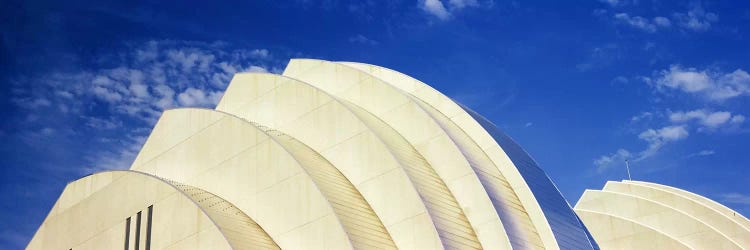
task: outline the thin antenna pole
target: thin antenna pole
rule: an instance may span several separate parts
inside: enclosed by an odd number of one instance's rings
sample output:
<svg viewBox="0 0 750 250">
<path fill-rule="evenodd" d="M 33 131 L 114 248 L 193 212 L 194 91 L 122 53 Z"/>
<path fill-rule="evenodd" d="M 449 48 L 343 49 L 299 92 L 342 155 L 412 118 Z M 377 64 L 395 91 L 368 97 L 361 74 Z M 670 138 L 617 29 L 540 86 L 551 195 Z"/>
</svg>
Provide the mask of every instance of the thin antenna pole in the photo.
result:
<svg viewBox="0 0 750 250">
<path fill-rule="evenodd" d="M 629 167 L 629 163 L 627 159 L 626 158 L 625 163 L 628 176 L 628 178 L 631 182 L 632 180 Z"/>
</svg>

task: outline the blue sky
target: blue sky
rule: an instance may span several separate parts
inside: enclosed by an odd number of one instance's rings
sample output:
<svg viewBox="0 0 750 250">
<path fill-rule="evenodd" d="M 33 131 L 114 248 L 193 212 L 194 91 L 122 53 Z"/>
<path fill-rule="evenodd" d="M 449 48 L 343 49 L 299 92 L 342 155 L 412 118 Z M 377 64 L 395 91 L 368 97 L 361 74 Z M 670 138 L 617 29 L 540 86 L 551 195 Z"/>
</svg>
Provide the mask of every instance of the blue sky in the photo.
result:
<svg viewBox="0 0 750 250">
<path fill-rule="evenodd" d="M 13 1 L 2 1 L 0 29 L 0 189 L 5 195 L 0 218 L 0 245 L 3 249 L 24 247 L 68 181 L 99 170 L 127 168 L 163 109 L 192 106 L 213 107 L 235 71 L 281 72 L 289 59 L 297 57 L 366 62 L 392 68 L 421 80 L 488 117 L 515 139 L 537 160 L 573 205 L 585 188 L 601 188 L 606 181 L 626 178 L 623 159 L 630 159 L 633 178 L 670 185 L 710 197 L 746 215 L 750 215 L 750 60 L 750 1 L 650 1 L 646 0 L 570 1 L 395 0 L 385 1 L 246 1 L 219 3 L 204 1 L 174 3 L 139 1 L 105 2 Z"/>
</svg>

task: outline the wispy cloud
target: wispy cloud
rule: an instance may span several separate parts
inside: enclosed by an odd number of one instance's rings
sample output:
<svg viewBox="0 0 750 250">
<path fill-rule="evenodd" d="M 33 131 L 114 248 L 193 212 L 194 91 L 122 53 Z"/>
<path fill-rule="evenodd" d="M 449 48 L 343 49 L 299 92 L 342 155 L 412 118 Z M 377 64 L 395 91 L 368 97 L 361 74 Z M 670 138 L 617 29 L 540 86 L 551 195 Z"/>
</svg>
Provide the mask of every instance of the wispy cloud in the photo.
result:
<svg viewBox="0 0 750 250">
<path fill-rule="evenodd" d="M 118 169 L 127 169 L 138 154 L 147 137 L 143 135 L 134 136 L 130 135 L 120 139 L 116 140 L 111 148 L 103 149 L 94 154 L 87 156 L 87 160 L 88 164 L 81 169 L 80 172 L 85 173 L 95 173 L 103 170 Z"/>
<path fill-rule="evenodd" d="M 607 155 L 601 156 L 593 161 L 593 163 L 596 167 L 597 172 L 601 173 L 610 168 L 622 164 L 633 156 L 630 152 L 624 149 L 619 149 L 614 153 Z"/>
<path fill-rule="evenodd" d="M 614 166 L 623 164 L 625 160 L 640 161 L 644 160 L 655 155 L 666 145 L 672 142 L 682 140 L 688 137 L 689 133 L 686 126 L 682 125 L 672 125 L 656 129 L 649 129 L 645 130 L 638 135 L 639 139 L 647 143 L 647 147 L 644 149 L 636 153 L 632 153 L 625 149 L 619 149 L 614 153 L 598 157 L 592 162 L 596 168 L 597 172 L 602 172 Z"/>
<path fill-rule="evenodd" d="M 358 35 L 353 36 L 348 39 L 350 43 L 355 43 L 369 45 L 377 45 L 380 43 L 367 37 L 361 34 L 356 34 Z"/>
<path fill-rule="evenodd" d="M 718 22 L 719 16 L 715 13 L 707 11 L 698 3 L 694 4 L 686 12 L 674 12 L 670 15 L 663 15 L 656 14 L 651 17 L 640 15 L 635 15 L 624 11 L 622 7 L 631 4 L 627 1 L 611 0 L 601 0 L 601 2 L 607 3 L 611 9 L 598 9 L 593 12 L 597 16 L 602 17 L 606 20 L 613 20 L 615 23 L 625 25 L 643 31 L 650 33 L 656 33 L 657 31 L 675 28 L 682 31 L 701 32 L 709 30 L 714 23 Z"/>
<path fill-rule="evenodd" d="M 655 115 L 651 112 L 642 112 L 641 114 L 631 117 L 630 121 L 633 123 L 639 122 L 645 120 L 650 119 Z"/>
<path fill-rule="evenodd" d="M 685 158 L 689 158 L 698 157 L 714 155 L 716 152 L 713 150 L 701 150 L 701 151 L 687 155 Z"/>
<path fill-rule="evenodd" d="M 659 129 L 649 128 L 641 131 L 638 135 L 638 139 L 647 143 L 647 147 L 636 154 L 624 149 L 618 149 L 615 153 L 604 155 L 594 159 L 593 163 L 598 172 L 602 172 L 614 166 L 621 164 L 627 159 L 635 161 L 642 161 L 655 155 L 665 146 L 674 142 L 683 140 L 689 136 L 691 128 L 699 132 L 705 132 L 724 131 L 729 132 L 738 131 L 747 118 L 740 114 L 734 114 L 730 111 L 718 111 L 708 108 L 697 109 L 685 111 L 643 112 L 630 118 L 629 126 L 648 124 L 662 124 Z M 705 96 L 726 98 L 737 97 L 745 88 L 745 74 L 737 71 L 728 74 L 714 73 L 692 69 L 685 70 L 674 65 L 670 70 L 657 73 L 657 80 L 645 79 L 660 90 L 677 89 L 690 94 L 699 93 Z M 703 150 L 696 153 L 688 154 L 685 158 L 711 155 L 716 153 L 712 150 Z M 730 91 L 732 95 L 717 94 L 717 92 L 726 93 Z M 708 100 L 717 100 L 712 97 Z"/>
<path fill-rule="evenodd" d="M 611 6 L 615 6 L 619 5 L 621 1 L 617 0 L 599 0 L 600 2 L 605 3 Z"/>
<path fill-rule="evenodd" d="M 467 7 L 475 7 L 479 6 L 479 4 L 477 0 L 448 0 L 448 3 L 454 8 L 459 9 Z"/>
<path fill-rule="evenodd" d="M 690 68 L 686 68 L 679 65 L 672 65 L 667 69 L 659 71 L 655 75 L 655 79 L 647 78 L 643 78 L 647 82 L 655 86 L 659 90 L 663 91 L 670 90 L 678 90 L 683 92 L 702 96 L 712 101 L 722 101 L 736 97 L 750 95 L 750 74 L 741 68 L 731 72 L 724 72 L 716 70 Z"/>
<path fill-rule="evenodd" d="M 713 112 L 706 109 L 699 109 L 685 112 L 680 111 L 676 112 L 672 112 L 669 116 L 670 121 L 677 123 L 686 123 L 692 121 L 696 121 L 706 129 L 716 129 L 722 126 L 741 125 L 745 120 L 745 116 L 737 114 L 733 115 L 728 111 L 717 111 Z"/>
<path fill-rule="evenodd" d="M 489 1 L 489 3 L 481 3 L 477 0 L 449 0 L 445 1 L 439 0 L 419 0 L 419 8 L 431 15 L 441 20 L 448 20 L 452 18 L 454 13 L 463 9 L 471 7 L 475 7 L 492 6 L 492 1 Z"/>
<path fill-rule="evenodd" d="M 121 120 L 117 120 L 110 117 L 111 118 L 102 118 L 91 116 L 83 116 L 82 118 L 86 119 L 85 125 L 91 128 L 99 130 L 108 130 L 115 129 L 119 128 L 123 126 L 123 122 Z"/>
<path fill-rule="evenodd" d="M 147 43 L 131 47 L 125 56 L 113 63 L 107 62 L 111 67 L 82 69 L 74 72 L 54 72 L 24 81 L 16 81 L 16 88 L 21 89 L 13 99 L 17 106 L 27 109 L 37 109 L 45 107 L 57 107 L 72 112 L 82 112 L 81 106 L 88 105 L 93 101 L 100 108 L 104 108 L 112 112 L 151 122 L 155 121 L 161 110 L 181 105 L 210 107 L 215 103 L 234 73 L 246 71 L 257 72 L 267 72 L 266 60 L 271 56 L 266 49 L 244 50 L 227 50 L 220 44 L 168 41 L 152 41 Z M 49 87 L 50 91 L 34 91 L 22 89 L 31 82 Z"/>
<path fill-rule="evenodd" d="M 191 107 L 214 106 L 220 99 L 224 91 L 207 91 L 200 89 L 189 87 L 183 92 L 178 95 L 177 98 L 178 103 L 182 106 L 186 106 Z"/>
<path fill-rule="evenodd" d="M 654 33 L 660 29 L 667 28 L 671 27 L 671 22 L 668 18 L 659 16 L 652 18 L 646 18 L 639 16 L 631 16 L 626 13 L 617 13 L 613 16 L 616 21 L 647 32 Z"/>
<path fill-rule="evenodd" d="M 440 0 L 425 0 L 420 3 L 420 8 L 426 12 L 442 20 L 446 20 L 450 18 L 452 16 L 451 15 L 443 4 Z"/>
<path fill-rule="evenodd" d="M 621 48 L 617 44 L 612 43 L 608 44 L 605 44 L 601 46 L 598 46 L 590 50 L 590 53 L 586 57 L 583 62 L 576 64 L 575 66 L 579 71 L 584 72 L 604 68 L 611 65 L 615 62 L 621 58 Z"/>
<path fill-rule="evenodd" d="M 706 156 L 715 154 L 715 151 L 711 150 L 703 150 L 699 152 L 696 154 L 699 156 Z"/>
<path fill-rule="evenodd" d="M 705 11 L 700 5 L 696 5 L 686 12 L 682 13 L 674 13 L 673 16 L 679 26 L 688 30 L 695 31 L 705 31 L 711 28 L 712 24 L 718 21 L 719 18 L 717 14 L 710 12 Z"/>
<path fill-rule="evenodd" d="M 652 156 L 655 154 L 667 143 L 684 139 L 684 138 L 688 137 L 689 133 L 686 128 L 686 126 L 681 125 L 679 126 L 669 126 L 663 127 L 659 129 L 649 129 L 639 134 L 638 138 L 647 142 L 648 142 L 648 147 L 638 155 L 640 156 L 634 160 L 639 161 Z"/>
<path fill-rule="evenodd" d="M 738 193 L 727 193 L 721 195 L 721 200 L 724 202 L 738 204 L 746 205 L 750 205 L 750 195 Z"/>
<path fill-rule="evenodd" d="M 63 72 L 43 72 L 30 77 L 20 76 L 12 80 L 11 102 L 17 107 L 32 115 L 23 118 L 27 126 L 16 134 L 21 140 L 32 146 L 52 136 L 85 136 L 91 138 L 105 138 L 100 140 L 88 140 L 100 146 L 90 145 L 84 158 L 90 163 L 81 172 L 118 168 L 126 168 L 135 156 L 150 128 L 165 109 L 180 107 L 213 107 L 218 101 L 231 78 L 236 72 L 267 72 L 284 62 L 276 62 L 272 53 L 265 49 L 232 49 L 228 44 L 219 42 L 211 43 L 172 40 L 125 44 L 123 49 L 109 54 L 96 55 L 100 58 L 110 58 L 106 61 L 94 62 L 91 66 Z"/>
<path fill-rule="evenodd" d="M 599 0 L 599 2 L 601 2 L 610 6 L 611 7 L 620 7 L 628 5 L 634 5 L 638 3 L 638 0 Z"/>
</svg>

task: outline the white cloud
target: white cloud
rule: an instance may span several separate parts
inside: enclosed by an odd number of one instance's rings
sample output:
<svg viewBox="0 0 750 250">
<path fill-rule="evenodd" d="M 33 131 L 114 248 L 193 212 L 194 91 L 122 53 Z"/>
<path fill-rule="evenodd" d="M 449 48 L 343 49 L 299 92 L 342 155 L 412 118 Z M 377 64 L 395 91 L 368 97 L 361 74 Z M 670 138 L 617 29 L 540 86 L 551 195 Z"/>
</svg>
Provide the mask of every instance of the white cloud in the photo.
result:
<svg viewBox="0 0 750 250">
<path fill-rule="evenodd" d="M 128 88 L 133 96 L 143 99 L 148 98 L 149 96 L 148 86 L 144 84 L 144 75 L 142 71 L 138 70 L 130 70 L 129 72 L 128 81 L 130 82 L 130 86 Z"/>
<path fill-rule="evenodd" d="M 74 96 L 71 92 L 63 90 L 57 90 L 59 91 L 55 91 L 55 94 L 60 97 L 61 97 L 68 99 L 73 98 Z"/>
<path fill-rule="evenodd" d="M 429 14 L 436 17 L 441 20 L 448 20 L 452 18 L 454 14 L 462 10 L 470 8 L 490 8 L 494 5 L 494 1 L 490 0 L 481 1 L 479 0 L 419 0 L 418 3 L 419 8 Z"/>
<path fill-rule="evenodd" d="M 86 157 L 89 165 L 79 170 L 83 174 L 90 174 L 104 170 L 119 169 L 128 169 L 137 155 L 147 138 L 146 136 L 127 136 L 122 139 L 117 141 L 115 148 L 110 150 L 104 150 L 94 155 Z"/>
<path fill-rule="evenodd" d="M 42 127 L 40 128 L 31 128 L 17 133 L 17 136 L 26 144 L 36 148 L 41 148 L 47 146 L 51 140 L 50 139 L 54 137 L 66 136 L 72 131 L 65 129 L 65 130 L 49 127 Z M 49 126 L 46 123 L 45 126 Z"/>
<path fill-rule="evenodd" d="M 168 86 L 163 84 L 159 84 L 153 88 L 156 93 L 159 97 L 158 98 L 154 104 L 156 107 L 163 110 L 164 109 L 170 108 L 174 106 L 174 102 L 173 98 L 175 93 L 173 89 L 172 88 Z"/>
<path fill-rule="evenodd" d="M 450 18 L 451 16 L 450 14 L 443 4 L 440 0 L 426 0 L 422 1 L 420 6 L 422 9 L 428 13 L 433 15 L 438 18 L 442 20 L 446 20 Z"/>
<path fill-rule="evenodd" d="M 705 11 L 699 4 L 694 4 L 694 6 L 684 13 L 678 12 L 672 14 L 671 17 L 661 16 L 656 16 L 652 18 L 629 14 L 624 12 L 615 13 L 612 17 L 616 22 L 628 25 L 634 28 L 642 30 L 650 33 L 654 33 L 661 29 L 666 29 L 674 27 L 689 31 L 700 32 L 711 29 L 712 24 L 718 22 L 718 15 L 714 13 Z M 599 0 L 609 5 L 613 9 L 630 4 L 630 1 L 622 0 Z M 593 13 L 600 17 L 604 17 L 608 11 L 603 9 L 597 9 Z M 637 4 L 637 1 L 633 1 L 632 4 Z"/>
<path fill-rule="evenodd" d="M 356 43 L 368 45 L 377 45 L 378 43 L 377 41 L 370 39 L 361 34 L 358 34 L 358 35 L 351 37 L 347 40 L 352 43 Z"/>
<path fill-rule="evenodd" d="M 203 90 L 190 87 L 183 92 L 178 95 L 177 99 L 180 105 L 184 106 L 193 107 L 212 107 L 216 105 L 220 99 L 222 95 L 223 91 L 215 91 L 207 92 Z"/>
<path fill-rule="evenodd" d="M 681 140 L 690 136 L 685 125 L 676 125 L 674 126 L 668 126 L 657 129 L 648 129 L 642 132 L 638 136 L 638 138 L 648 143 L 647 148 L 635 154 L 634 154 L 624 149 L 619 149 L 613 154 L 601 156 L 593 161 L 596 167 L 598 172 L 602 172 L 607 169 L 626 160 L 631 159 L 634 161 L 640 161 L 653 156 L 664 146 L 668 143 Z"/>
<path fill-rule="evenodd" d="M 266 68 L 258 66 L 253 66 L 255 65 L 251 66 L 250 66 L 244 70 L 243 71 L 243 72 L 260 73 L 267 73 L 269 72 Z"/>
<path fill-rule="evenodd" d="M 641 114 L 631 117 L 630 121 L 634 123 L 634 122 L 638 122 L 645 119 L 651 119 L 649 118 L 653 117 L 653 113 L 649 112 L 642 112 Z"/>
<path fill-rule="evenodd" d="M 625 163 L 624 161 L 629 159 L 634 156 L 628 151 L 624 149 L 618 149 L 614 154 L 602 156 L 594 160 L 594 164 L 597 168 L 596 170 L 600 173 L 614 166 Z"/>
<path fill-rule="evenodd" d="M 652 33 L 656 32 L 659 28 L 667 28 L 671 26 L 671 22 L 668 18 L 659 16 L 650 19 L 639 16 L 631 16 L 626 13 L 616 13 L 614 16 L 615 20 L 641 30 Z"/>
<path fill-rule="evenodd" d="M 671 26 L 671 22 L 668 18 L 659 16 L 655 17 L 653 19 L 654 24 L 659 27 L 669 27 Z"/>
<path fill-rule="evenodd" d="M 459 9 L 467 7 L 475 7 L 479 6 L 479 2 L 478 4 L 477 0 L 449 0 L 448 3 L 449 3 L 451 7 L 458 9 Z"/>
<path fill-rule="evenodd" d="M 12 102 L 21 107 L 23 107 L 29 109 L 36 109 L 44 107 L 48 107 L 52 104 L 50 100 L 48 98 L 42 97 L 37 97 L 35 98 L 12 98 Z"/>
<path fill-rule="evenodd" d="M 148 98 L 149 96 L 148 86 L 144 84 L 133 83 L 129 86 L 129 90 L 130 90 L 132 95 L 139 98 Z"/>
<path fill-rule="evenodd" d="M 739 204 L 750 205 L 750 195 L 743 194 L 737 193 L 726 193 L 728 194 L 723 194 L 721 195 L 722 201 L 729 203 Z"/>
<path fill-rule="evenodd" d="M 92 128 L 99 129 L 108 129 L 106 130 L 118 128 L 122 126 L 122 121 L 111 119 L 104 119 L 96 117 L 83 117 L 88 120 L 86 121 L 86 125 Z"/>
<path fill-rule="evenodd" d="M 250 56 L 256 58 L 264 59 L 270 57 L 270 53 L 268 50 L 264 49 L 255 49 L 250 52 Z"/>
<path fill-rule="evenodd" d="M 639 134 L 639 138 L 651 143 L 656 142 L 663 142 L 674 141 L 686 138 L 689 134 L 685 128 L 685 126 L 667 126 L 657 130 L 649 129 Z"/>
<path fill-rule="evenodd" d="M 591 49 L 589 54 L 586 59 L 582 62 L 576 65 L 576 67 L 579 71 L 584 72 L 592 70 L 599 69 L 609 66 L 618 60 L 621 56 L 621 47 L 614 43 L 604 44 L 604 45 L 595 47 Z M 616 79 L 619 80 L 628 80 L 626 79 Z"/>
<path fill-rule="evenodd" d="M 663 70 L 657 73 L 655 83 L 657 88 L 661 90 L 668 89 L 674 89 L 693 94 L 698 94 L 714 101 L 722 101 L 736 97 L 746 95 L 750 95 L 750 74 L 740 68 L 730 73 L 726 73 L 707 70 L 700 70 L 693 68 L 684 68 L 678 65 L 673 65 L 667 70 Z"/>
<path fill-rule="evenodd" d="M 94 78 L 92 82 L 94 85 L 103 86 L 109 86 L 113 85 L 113 81 L 107 77 L 105 76 L 100 75 L 95 78 Z"/>
<path fill-rule="evenodd" d="M 638 0 L 600 0 L 598 1 L 604 3 L 612 7 L 618 7 L 633 4 L 637 4 L 638 2 Z"/>
<path fill-rule="evenodd" d="M 725 123 L 730 119 L 732 113 L 728 112 L 724 111 L 725 112 L 717 112 L 709 114 L 703 119 L 701 123 L 706 126 L 711 127 L 716 127 Z"/>
<path fill-rule="evenodd" d="M 715 154 L 715 151 L 711 150 L 703 150 L 699 152 L 696 154 L 699 156 L 706 156 Z"/>
<path fill-rule="evenodd" d="M 703 157 L 713 155 L 715 154 L 715 151 L 713 150 L 701 150 L 701 151 L 687 155 L 685 158 Z"/>
<path fill-rule="evenodd" d="M 610 5 L 611 6 L 616 6 L 621 2 L 617 0 L 601 0 L 599 1 Z"/>
<path fill-rule="evenodd" d="M 680 26 L 686 29 L 694 31 L 705 31 L 710 29 L 712 23 L 718 22 L 718 15 L 714 13 L 710 12 L 706 12 L 703 8 L 699 6 L 695 6 L 690 10 L 685 13 L 674 13 L 674 18 Z"/>
<path fill-rule="evenodd" d="M 50 136 L 54 134 L 57 131 L 53 128 L 45 127 L 38 132 L 42 133 L 40 134 L 46 136 Z"/>
<path fill-rule="evenodd" d="M 740 124 L 744 122 L 745 120 L 745 116 L 741 115 L 734 115 L 730 121 L 730 123 L 735 124 Z"/>
<path fill-rule="evenodd" d="M 704 70 L 700 72 L 693 69 L 684 70 L 678 66 L 671 66 L 669 71 L 662 71 L 662 77 L 656 82 L 661 86 L 665 86 L 671 88 L 677 88 L 689 93 L 703 91 L 709 88 L 713 85 L 712 80 Z"/>
<path fill-rule="evenodd" d="M 122 100 L 122 96 L 118 93 L 116 91 L 112 90 L 99 86 L 94 86 L 91 90 L 94 95 L 95 96 L 104 101 L 111 103 L 116 103 Z"/>
<path fill-rule="evenodd" d="M 90 150 L 74 145 L 87 153 L 91 166 L 88 170 L 126 168 L 140 148 L 142 139 L 153 125 L 164 109 L 185 106 L 214 107 L 235 72 L 268 72 L 267 68 L 278 68 L 283 62 L 274 60 L 267 49 L 231 49 L 226 43 L 210 43 L 183 41 L 152 41 L 142 44 L 126 43 L 127 50 L 98 55 L 102 58 L 110 58 L 105 62 L 92 62 L 91 66 L 63 72 L 42 72 L 31 76 L 20 76 L 12 81 L 11 102 L 16 106 L 27 110 L 29 114 L 35 115 L 17 119 L 27 123 L 28 130 L 17 133 L 28 145 L 42 141 L 48 136 L 82 136 L 78 129 L 84 126 L 86 136 L 93 136 L 118 134 L 119 138 L 108 139 L 106 147 L 94 147 Z M 47 128 L 46 124 L 56 124 Z"/>
<path fill-rule="evenodd" d="M 618 76 L 614 78 L 613 79 L 611 82 L 613 84 L 625 84 L 629 83 L 629 81 L 626 77 L 622 76 Z"/>
<path fill-rule="evenodd" d="M 719 129 L 730 131 L 736 130 L 746 120 L 745 116 L 737 114 L 733 114 L 728 111 L 713 111 L 706 109 L 698 109 L 690 111 L 668 112 L 668 119 L 671 125 L 665 126 L 658 129 L 647 129 L 638 134 L 638 138 L 647 143 L 647 147 L 638 153 L 632 154 L 623 148 L 614 153 L 609 155 L 604 155 L 597 158 L 593 162 L 598 172 L 602 172 L 619 162 L 623 162 L 627 159 L 631 159 L 635 162 L 644 160 L 655 155 L 667 144 L 682 140 L 689 136 L 688 128 L 691 123 L 699 124 L 698 132 L 705 131 L 715 131 Z M 633 124 L 656 116 L 650 112 L 644 112 L 631 118 L 629 123 Z M 702 151 L 684 156 L 690 158 L 698 156 L 706 156 L 715 154 L 714 150 L 702 150 Z M 656 113 L 660 117 L 663 115 Z"/>
<path fill-rule="evenodd" d="M 166 56 L 173 62 L 179 63 L 182 67 L 182 71 L 191 71 L 195 66 L 197 70 L 201 72 L 206 72 L 211 64 L 214 60 L 215 56 L 196 49 L 188 48 L 186 49 L 172 50 L 168 50 Z"/>
<path fill-rule="evenodd" d="M 648 142 L 648 147 L 644 150 L 639 153 L 639 157 L 635 159 L 638 161 L 645 159 L 654 155 L 667 143 L 680 140 L 688 137 L 689 133 L 686 128 L 686 126 L 680 125 L 678 126 L 669 126 L 658 129 L 649 129 L 643 132 L 638 135 L 639 139 L 643 140 Z"/>
<path fill-rule="evenodd" d="M 704 109 L 695 110 L 684 112 L 680 111 L 676 112 L 672 112 L 669 116 L 670 121 L 677 123 L 684 123 L 693 120 L 710 129 L 714 129 L 724 125 L 731 124 L 739 124 L 744 122 L 745 117 L 741 115 L 732 115 L 732 113 L 727 111 L 718 111 L 714 112 Z"/>
</svg>

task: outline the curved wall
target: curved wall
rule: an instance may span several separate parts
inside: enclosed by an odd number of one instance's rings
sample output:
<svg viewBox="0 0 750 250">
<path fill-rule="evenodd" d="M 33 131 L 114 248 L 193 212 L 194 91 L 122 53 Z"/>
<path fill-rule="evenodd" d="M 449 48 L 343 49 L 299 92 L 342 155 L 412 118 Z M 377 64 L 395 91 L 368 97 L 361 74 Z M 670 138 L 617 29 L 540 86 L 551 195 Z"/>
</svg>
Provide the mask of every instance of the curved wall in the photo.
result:
<svg viewBox="0 0 750 250">
<path fill-rule="evenodd" d="M 464 152 L 468 159 L 472 159 L 473 166 L 496 203 L 497 210 L 501 217 L 514 247 L 518 248 L 540 246 L 536 239 L 538 232 L 546 247 L 551 248 L 558 247 L 568 249 L 596 248 L 596 244 L 591 238 L 585 228 L 575 215 L 570 207 L 549 178 L 519 146 L 487 120 L 469 109 L 459 104 L 422 82 L 399 72 L 378 66 L 359 63 L 345 62 L 343 64 L 358 68 L 382 79 L 403 91 L 409 93 L 436 117 L 446 117 L 451 120 L 436 118 L 448 131 L 452 131 L 451 136 L 456 143 Z M 508 213 L 521 206 L 523 213 Z M 479 150 L 475 149 L 478 145 L 483 145 Z M 492 162 L 487 162 L 488 155 Z M 495 173 L 498 169 L 503 173 Z M 511 161 L 509 167 L 506 161 Z"/>
<path fill-rule="evenodd" d="M 354 184 L 382 221 L 399 248 L 433 249 L 442 247 L 442 243 L 424 198 L 414 183 L 421 179 L 413 179 L 408 169 L 419 168 L 421 163 L 418 155 L 413 155 L 411 151 L 394 151 L 387 142 L 399 139 L 398 135 L 384 131 L 375 131 L 379 126 L 371 120 L 363 120 L 347 106 L 328 94 L 303 82 L 282 76 L 267 74 L 236 74 L 226 93 L 218 105 L 218 109 L 278 130 L 304 143 L 324 157 Z"/>
<path fill-rule="evenodd" d="M 328 199 L 298 160 L 264 131 L 244 120 L 222 112 L 208 109 L 185 108 L 166 111 L 157 123 L 131 168 L 137 170 L 204 189 L 232 202 L 241 210 L 252 217 L 272 236 L 280 247 L 293 249 L 306 247 L 319 248 L 352 249 L 351 237 L 345 230 L 335 210 Z"/>
<path fill-rule="evenodd" d="M 178 183 L 164 180 L 154 176 L 134 171 L 107 171 L 84 177 L 68 184 L 48 216 L 26 249 L 116 249 L 120 248 L 161 249 L 278 249 L 278 247 L 263 229 L 248 216 L 235 208 L 231 203 L 204 190 Z"/>
</svg>

